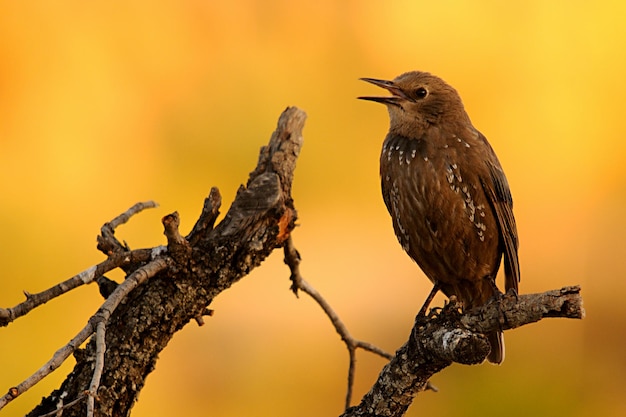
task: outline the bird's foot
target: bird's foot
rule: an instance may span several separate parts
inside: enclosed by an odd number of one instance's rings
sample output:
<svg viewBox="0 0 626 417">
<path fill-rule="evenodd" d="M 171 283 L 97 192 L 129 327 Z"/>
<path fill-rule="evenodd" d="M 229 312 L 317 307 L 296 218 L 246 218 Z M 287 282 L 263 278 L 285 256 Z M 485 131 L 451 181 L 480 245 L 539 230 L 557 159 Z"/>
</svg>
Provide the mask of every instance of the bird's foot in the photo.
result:
<svg viewBox="0 0 626 417">
<path fill-rule="evenodd" d="M 439 307 L 432 307 L 428 313 L 427 318 L 430 319 L 428 320 L 437 318 L 443 311 L 443 308 Z"/>
<path fill-rule="evenodd" d="M 441 309 L 441 313 L 446 313 L 450 315 L 456 315 L 463 314 L 464 310 L 464 306 L 458 299 L 455 295 L 451 295 L 445 303 L 443 308 Z"/>
<path fill-rule="evenodd" d="M 430 304 L 435 296 L 439 290 L 439 286 L 436 282 L 420 310 L 416 317 L 416 321 L 420 318 L 426 318 L 426 313 Z"/>
<path fill-rule="evenodd" d="M 505 294 L 507 296 L 514 296 L 517 303 L 518 300 L 519 302 L 519 295 L 516 289 L 515 288 L 511 288 L 507 290 Z"/>
<path fill-rule="evenodd" d="M 502 304 L 505 297 L 513 295 L 517 298 L 517 293 L 512 289 L 513 292 L 510 290 L 505 294 L 498 290 L 495 293 L 488 302 L 492 302 L 495 303 L 497 308 L 499 317 L 498 320 L 500 326 L 506 322 L 506 317 L 502 308 Z"/>
<path fill-rule="evenodd" d="M 430 319 L 430 314 L 427 316 L 424 312 L 420 311 L 415 317 L 414 324 L 415 324 L 414 328 L 421 327 L 427 324 Z"/>
</svg>

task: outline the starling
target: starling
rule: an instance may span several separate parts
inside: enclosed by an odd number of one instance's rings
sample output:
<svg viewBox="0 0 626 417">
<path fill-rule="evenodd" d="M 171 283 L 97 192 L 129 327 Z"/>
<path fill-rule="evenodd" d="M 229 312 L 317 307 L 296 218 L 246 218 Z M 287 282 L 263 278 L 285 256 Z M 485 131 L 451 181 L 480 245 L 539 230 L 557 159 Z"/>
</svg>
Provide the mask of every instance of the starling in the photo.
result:
<svg viewBox="0 0 626 417">
<path fill-rule="evenodd" d="M 448 297 L 455 295 L 466 310 L 481 306 L 493 297 L 501 295 L 494 281 L 504 254 L 505 288 L 517 293 L 520 276 L 518 260 L 518 239 L 512 208 L 512 199 L 506 177 L 494 151 L 484 136 L 473 126 L 457 91 L 439 78 L 426 72 L 413 71 L 403 74 L 391 81 L 368 78 L 361 79 L 385 89 L 392 95 L 384 97 L 358 97 L 362 99 L 386 104 L 390 118 L 390 129 L 383 143 L 380 161 L 380 170 L 383 199 L 392 219 L 394 231 L 402 247 L 434 284 L 433 290 L 419 313 L 424 314 L 431 300 L 440 289 Z M 504 360 L 504 346 L 502 333 L 497 331 L 487 335 L 491 348 L 488 361 L 499 364 Z"/>
</svg>

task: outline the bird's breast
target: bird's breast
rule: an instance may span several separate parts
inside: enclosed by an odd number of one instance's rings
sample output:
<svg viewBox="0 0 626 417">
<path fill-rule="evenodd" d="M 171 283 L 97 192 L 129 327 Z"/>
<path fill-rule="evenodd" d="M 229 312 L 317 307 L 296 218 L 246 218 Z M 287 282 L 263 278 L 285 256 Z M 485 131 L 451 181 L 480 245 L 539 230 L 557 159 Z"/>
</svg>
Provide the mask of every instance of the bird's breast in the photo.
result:
<svg viewBox="0 0 626 417">
<path fill-rule="evenodd" d="M 498 250 L 498 231 L 494 216 L 488 203 L 480 181 L 481 159 L 474 156 L 472 145 L 454 135 L 436 140 L 414 139 L 389 134 L 383 145 L 381 156 L 381 184 L 386 205 L 392 217 L 396 234 L 403 247 L 428 275 L 442 275 L 444 271 L 429 272 L 429 258 L 438 257 L 445 260 L 446 274 L 453 270 L 463 273 L 467 268 L 490 273 Z M 441 269 L 442 265 L 432 266 Z"/>
</svg>

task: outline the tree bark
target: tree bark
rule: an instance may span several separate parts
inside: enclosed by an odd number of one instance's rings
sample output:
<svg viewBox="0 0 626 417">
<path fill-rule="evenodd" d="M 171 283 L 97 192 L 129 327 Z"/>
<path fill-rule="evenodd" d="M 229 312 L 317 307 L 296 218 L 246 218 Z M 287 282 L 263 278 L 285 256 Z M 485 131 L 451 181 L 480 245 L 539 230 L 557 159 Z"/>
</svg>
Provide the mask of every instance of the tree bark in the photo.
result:
<svg viewBox="0 0 626 417">
<path fill-rule="evenodd" d="M 302 145 L 302 130 L 306 116 L 301 110 L 291 106 L 282 113 L 268 146 L 262 147 L 256 169 L 251 173 L 246 186 L 241 186 L 230 209 L 224 218 L 215 228 L 210 228 L 218 213 L 219 193 L 214 188 L 205 203 L 203 214 L 187 239 L 174 239 L 177 232 L 177 218 L 164 218 L 169 249 L 162 256 L 169 267 L 131 292 L 126 300 L 116 308 L 106 326 L 106 351 L 100 386 L 95 403 L 95 416 L 127 416 L 145 383 L 145 379 L 154 368 L 158 355 L 177 331 L 181 329 L 191 320 L 202 316 L 213 299 L 256 267 L 275 249 L 281 247 L 294 227 L 297 216 L 291 195 L 291 187 L 296 161 Z M 28 416 L 38 416 L 55 410 L 60 400 L 67 403 L 81 395 L 89 387 L 94 371 L 96 344 L 93 338 L 84 349 L 75 351 L 76 365 L 59 389 L 43 400 Z M 112 254 L 128 249 L 107 243 L 108 239 L 104 235 L 99 241 L 99 248 Z M 63 410 L 63 417 L 86 415 L 84 406 L 73 406 Z M 130 273 L 146 263 L 139 263 L 126 271 Z"/>
<path fill-rule="evenodd" d="M 162 218 L 168 246 L 132 251 L 114 237 L 114 228 L 151 203 L 140 204 L 103 226 L 97 247 L 108 256 L 108 260 L 39 295 L 27 295 L 27 301 L 13 309 L 0 309 L 0 325 L 6 325 L 54 295 L 93 279 L 99 283 L 101 292 L 107 299 L 82 332 L 85 338 L 96 332 L 83 350 L 76 347 L 81 343 L 69 343 L 62 352 L 74 352 L 76 364 L 59 389 L 53 391 L 28 416 L 54 415 L 61 406 L 63 417 L 85 415 L 85 400 L 88 413 L 98 416 L 128 416 L 158 357 L 174 334 L 194 318 L 200 325 L 213 299 L 256 267 L 276 248 L 285 247 L 285 260 L 291 270 L 294 293 L 300 290 L 312 296 L 323 308 L 350 351 L 350 371 L 347 402 L 351 394 L 355 348 L 363 348 L 391 359 L 371 389 L 356 406 L 346 409 L 342 416 L 403 416 L 419 391 L 424 389 L 433 375 L 453 363 L 474 364 L 483 362 L 489 353 L 490 346 L 484 335 L 494 330 L 507 330 L 550 317 L 582 318 L 584 314 L 579 287 L 570 287 L 538 294 L 521 295 L 507 294 L 475 310 L 462 312 L 453 297 L 442 311 L 417 320 L 409 339 L 392 357 L 374 346 L 353 338 L 328 304 L 300 275 L 298 254 L 290 237 L 298 216 L 290 193 L 296 162 L 302 145 L 302 131 L 306 114 L 293 106 L 283 112 L 268 145 L 261 148 L 259 160 L 246 185 L 241 187 L 224 219 L 214 227 L 222 198 L 214 187 L 205 201 L 202 213 L 189 235 L 184 238 L 179 232 L 179 214 L 173 213 Z M 127 274 L 127 280 L 119 286 L 102 275 L 111 265 L 120 266 Z M 6 403 L 21 394 L 19 387 L 12 387 L 2 400 Z"/>
<path fill-rule="evenodd" d="M 484 334 L 495 329 L 508 330 L 551 317 L 575 318 L 580 319 L 584 317 L 580 287 L 572 286 L 543 293 L 522 295 L 508 294 L 500 299 L 496 299 L 484 306 L 463 314 L 453 299 L 441 312 L 425 320 L 417 321 L 408 340 L 396 353 L 393 359 L 384 367 L 372 388 L 363 398 L 359 404 L 346 410 L 341 417 L 398 417 L 403 416 L 419 391 L 423 391 L 432 376 L 455 362 L 468 365 L 483 363 L 490 351 L 490 346 Z"/>
</svg>

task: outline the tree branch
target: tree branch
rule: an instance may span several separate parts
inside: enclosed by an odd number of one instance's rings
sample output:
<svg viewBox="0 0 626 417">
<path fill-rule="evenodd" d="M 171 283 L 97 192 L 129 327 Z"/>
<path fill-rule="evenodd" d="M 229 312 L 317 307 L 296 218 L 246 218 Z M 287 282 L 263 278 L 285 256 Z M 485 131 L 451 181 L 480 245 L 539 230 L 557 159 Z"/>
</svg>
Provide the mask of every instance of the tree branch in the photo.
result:
<svg viewBox="0 0 626 417">
<path fill-rule="evenodd" d="M 569 287 L 540 294 L 522 295 L 506 295 L 478 309 L 462 313 L 454 299 L 439 313 L 417 321 L 408 341 L 393 356 L 371 344 L 354 338 L 331 306 L 300 274 L 300 257 L 290 236 L 298 216 L 290 193 L 295 166 L 302 144 L 302 131 L 306 114 L 293 106 L 283 112 L 267 146 L 261 148 L 257 165 L 245 185 L 240 187 L 230 208 L 222 220 L 215 226 L 221 204 L 221 197 L 217 188 L 212 188 L 204 203 L 201 215 L 186 238 L 179 231 L 180 220 L 177 212 L 162 217 L 167 246 L 132 251 L 115 237 L 115 228 L 143 209 L 156 206 L 154 202 L 140 203 L 101 227 L 97 248 L 108 257 L 105 261 L 39 294 L 26 294 L 27 300 L 12 308 L 0 309 L 0 326 L 4 326 L 53 298 L 81 285 L 96 280 L 106 300 L 78 333 L 35 373 L 0 397 L 0 409 L 61 365 L 73 353 L 77 364 L 59 387 L 28 415 L 41 417 L 47 415 L 80 416 L 127 416 L 144 384 L 145 378 L 154 368 L 159 354 L 176 332 L 193 319 L 201 325 L 213 299 L 256 267 L 276 248 L 284 247 L 285 260 L 291 271 L 292 289 L 297 296 L 299 289 L 312 297 L 322 308 L 347 347 L 349 354 L 348 387 L 346 397 L 346 407 L 350 404 L 355 367 L 356 349 L 360 348 L 390 359 L 372 388 L 356 406 L 346 409 L 343 416 L 402 416 L 418 392 L 428 387 L 429 377 L 453 363 L 472 364 L 483 362 L 491 349 L 483 334 L 495 329 L 507 330 L 550 317 L 582 318 L 584 314 L 579 287 Z M 103 276 L 105 272 L 120 267 L 128 277 L 119 285 Z M 84 348 L 78 348 L 92 335 Z"/>
<path fill-rule="evenodd" d="M 317 302 L 331 321 L 336 331 L 346 345 L 349 355 L 348 383 L 345 403 L 345 407 L 348 408 L 351 402 L 355 374 L 356 362 L 356 349 L 361 348 L 390 360 L 393 356 L 380 348 L 370 343 L 355 339 L 350 333 L 348 329 L 338 315 L 331 306 L 324 298 L 314 287 L 304 280 L 300 272 L 299 265 L 301 260 L 300 255 L 294 246 L 292 237 L 289 237 L 284 246 L 285 262 L 289 267 L 291 271 L 290 278 L 292 282 L 291 289 L 297 297 L 298 290 L 302 290 Z"/>
<path fill-rule="evenodd" d="M 159 272 L 163 270 L 167 267 L 167 263 L 163 257 L 156 259 L 136 271 L 121 284 L 116 289 L 103 304 L 80 332 L 64 346 L 57 351 L 50 360 L 31 376 L 17 386 L 9 388 L 9 392 L 0 398 L 0 409 L 2 409 L 6 404 L 25 392 L 55 370 L 83 343 L 94 333 L 97 323 L 105 323 L 121 302 L 131 291 Z M 95 353 L 96 361 L 99 356 Z"/>
<path fill-rule="evenodd" d="M 346 410 L 341 417 L 371 416 L 402 417 L 419 391 L 423 390 L 431 376 L 455 362 L 466 364 L 475 364 L 483 362 L 489 353 L 489 344 L 483 334 L 493 330 L 508 330 L 546 318 L 556 317 L 581 319 L 585 316 L 579 286 L 573 286 L 538 294 L 516 295 L 508 294 L 466 314 L 462 314 L 454 299 L 439 314 L 433 315 L 427 320 L 418 320 L 412 331 L 410 338 L 396 353 L 395 357 L 385 366 L 371 390 L 363 397 L 360 404 Z"/>
<path fill-rule="evenodd" d="M 115 238 L 114 234 L 117 227 L 128 222 L 132 216 L 146 209 L 159 207 L 157 203 L 153 201 L 148 201 L 146 202 L 141 202 L 134 205 L 125 212 L 119 215 L 111 221 L 104 224 L 101 229 L 101 233 L 98 237 L 98 249 L 106 255 L 110 255 L 116 253 L 125 252 L 129 250 L 128 246 L 121 243 Z"/>
<path fill-rule="evenodd" d="M 76 365 L 59 389 L 43 400 L 29 415 L 37 416 L 63 409 L 63 417 L 85 415 L 85 410 L 80 405 L 87 389 L 87 413 L 96 416 L 127 415 L 143 385 L 145 378 L 153 369 L 158 355 L 174 334 L 193 318 L 201 324 L 201 317 L 210 313 L 207 307 L 213 299 L 256 267 L 276 248 L 282 246 L 295 226 L 297 215 L 291 195 L 291 187 L 296 161 L 302 145 L 302 131 L 306 114 L 293 106 L 283 112 L 268 145 L 261 149 L 257 167 L 250 175 L 246 187 L 242 186 L 224 219 L 214 228 L 221 201 L 218 189 L 213 188 L 205 201 L 202 214 L 186 239 L 178 231 L 179 218 L 176 212 L 162 219 L 169 245 L 148 250 L 149 258 L 126 260 L 119 265 L 129 274 L 127 279 L 114 290 L 81 332 L 56 354 L 36 375 L 9 391 L 0 401 L 0 408 L 57 367 L 73 352 L 76 359 Z M 114 235 L 115 227 L 127 221 L 129 216 L 123 215 L 104 225 L 98 238 L 98 248 L 109 257 L 107 267 L 112 261 L 130 253 L 127 245 L 119 242 Z M 97 335 L 82 349 L 77 349 L 95 330 Z M 89 269 L 90 281 L 105 273 Z M 134 210 L 143 209 L 144 205 L 136 205 Z M 4 314 L 12 320 L 13 314 Z"/>
<path fill-rule="evenodd" d="M 0 327 L 7 326 L 13 321 L 29 313 L 30 311 L 67 292 L 96 280 L 101 277 L 106 273 L 117 268 L 123 268 L 130 265 L 143 263 L 151 259 L 153 249 L 137 249 L 139 250 L 127 251 L 113 254 L 106 260 L 81 272 L 74 276 L 48 289 L 36 294 L 31 294 L 25 291 L 26 299 L 25 301 L 11 308 L 0 308 Z"/>
</svg>

